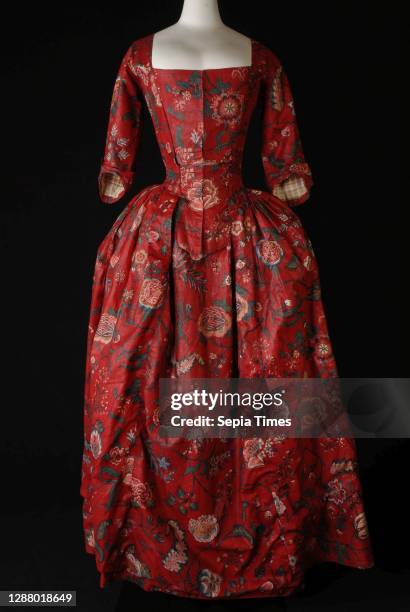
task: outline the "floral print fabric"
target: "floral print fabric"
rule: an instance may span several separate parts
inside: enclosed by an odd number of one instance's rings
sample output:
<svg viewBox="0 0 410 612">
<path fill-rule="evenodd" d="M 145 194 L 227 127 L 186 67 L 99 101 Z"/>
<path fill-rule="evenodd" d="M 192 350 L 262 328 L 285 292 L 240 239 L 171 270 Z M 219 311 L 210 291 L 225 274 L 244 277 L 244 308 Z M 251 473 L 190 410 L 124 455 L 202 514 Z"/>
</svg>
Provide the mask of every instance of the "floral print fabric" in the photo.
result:
<svg viewBox="0 0 410 612">
<path fill-rule="evenodd" d="M 306 567 L 322 561 L 333 561 L 359 568 L 372 567 L 373 559 L 357 467 L 355 442 L 351 439 L 292 439 L 279 436 L 274 438 L 188 440 L 158 436 L 159 377 L 325 377 L 338 376 L 322 303 L 318 267 L 312 246 L 293 208 L 307 200 L 314 181 L 302 150 L 291 89 L 282 63 L 268 47 L 253 39 L 251 66 L 202 70 L 152 68 L 152 34 L 133 42 L 124 56 L 114 85 L 105 150 L 98 181 L 101 200 L 113 204 L 126 194 L 132 183 L 141 127 L 141 107 L 146 100 L 167 172 L 164 182 L 146 187 L 128 202 L 99 247 L 96 260 L 88 333 L 84 417 L 84 447 L 81 488 L 86 551 L 95 556 L 101 587 L 114 580 L 132 580 L 145 589 L 199 598 L 287 596 L 301 585 Z M 262 161 L 268 190 L 245 188 L 241 176 L 242 157 L 250 117 L 260 94 L 264 100 Z"/>
</svg>

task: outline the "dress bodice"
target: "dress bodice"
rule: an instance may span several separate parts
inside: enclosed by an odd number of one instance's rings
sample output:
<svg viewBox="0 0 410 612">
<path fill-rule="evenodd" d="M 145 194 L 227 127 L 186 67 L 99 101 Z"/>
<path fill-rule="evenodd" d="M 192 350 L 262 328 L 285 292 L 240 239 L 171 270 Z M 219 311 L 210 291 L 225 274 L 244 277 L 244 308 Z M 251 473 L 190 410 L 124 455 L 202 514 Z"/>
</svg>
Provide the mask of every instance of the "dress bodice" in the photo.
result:
<svg viewBox="0 0 410 612">
<path fill-rule="evenodd" d="M 156 106 L 159 123 L 158 137 L 166 170 L 167 187 L 188 199 L 190 207 L 194 210 L 208 209 L 221 204 L 243 185 L 241 178 L 242 156 L 249 122 L 257 97 L 257 70 L 253 71 L 255 41 L 252 40 L 252 61 L 250 66 L 201 70 L 181 69 L 177 70 L 154 68 L 148 56 L 148 63 L 157 93 Z M 146 49 L 149 57 L 153 37 L 150 35 Z"/>
<path fill-rule="evenodd" d="M 152 67 L 152 44 L 154 35 L 150 34 L 133 42 L 123 58 L 114 87 L 105 152 L 99 177 L 100 194 L 103 201 L 110 203 L 119 200 L 131 185 L 134 175 L 133 164 L 139 141 L 142 98 L 144 98 L 151 116 L 166 171 L 163 187 L 174 201 L 183 200 L 182 212 L 179 216 L 179 230 L 180 245 L 198 259 L 227 242 L 231 212 L 246 203 L 247 190 L 242 180 L 242 160 L 249 123 L 261 89 L 265 92 L 262 158 L 266 179 L 272 194 L 294 204 L 300 203 L 306 199 L 312 182 L 310 169 L 304 159 L 297 126 L 289 84 L 281 63 L 275 54 L 263 44 L 251 38 L 252 60 L 249 66 L 202 69 L 165 69 Z"/>
</svg>

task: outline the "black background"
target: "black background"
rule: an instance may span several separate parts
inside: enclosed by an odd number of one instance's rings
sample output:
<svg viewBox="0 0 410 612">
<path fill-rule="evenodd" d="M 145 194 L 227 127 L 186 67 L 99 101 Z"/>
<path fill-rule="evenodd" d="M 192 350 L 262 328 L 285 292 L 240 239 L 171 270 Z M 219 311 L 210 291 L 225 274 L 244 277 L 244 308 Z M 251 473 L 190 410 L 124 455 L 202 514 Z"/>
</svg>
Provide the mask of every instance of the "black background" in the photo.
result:
<svg viewBox="0 0 410 612">
<path fill-rule="evenodd" d="M 84 553 L 81 528 L 80 471 L 82 448 L 82 408 L 86 338 L 93 269 L 97 248 L 126 202 L 143 187 L 164 180 L 164 170 L 147 107 L 143 108 L 142 141 L 136 158 L 136 182 L 123 201 L 111 206 L 100 203 L 97 191 L 97 177 L 104 147 L 112 87 L 121 58 L 132 41 L 176 22 L 183 2 L 151 0 L 130 5 L 15 7 L 4 23 L 1 60 L 3 87 L 1 132 L 3 156 L 1 201 L 2 231 L 2 344 L 3 362 L 1 448 L 2 495 L 1 514 L 1 588 L 77 589 L 80 609 L 114 610 L 120 584 L 102 592 L 92 557 Z M 219 4 L 224 23 L 268 45 L 284 63 L 292 86 L 304 150 L 315 180 L 309 201 L 296 209 L 313 243 L 320 267 L 324 303 L 341 377 L 404 377 L 408 375 L 408 227 L 405 215 L 409 204 L 404 182 L 406 144 L 403 135 L 405 120 L 403 96 L 408 74 L 404 64 L 404 30 L 409 14 L 407 3 L 287 3 L 224 0 Z M 356 599 L 365 609 L 388 604 L 391 610 L 404 610 L 409 569 L 409 532 L 404 485 L 408 478 L 408 443 L 400 440 L 357 440 L 370 531 L 378 564 L 374 570 L 342 574 L 327 590 L 320 586 L 298 609 L 326 609 L 329 600 L 335 609 L 352 610 Z M 244 184 L 265 189 L 260 153 L 260 103 L 252 118 L 244 158 Z M 145 595 L 134 593 L 136 603 Z"/>
</svg>

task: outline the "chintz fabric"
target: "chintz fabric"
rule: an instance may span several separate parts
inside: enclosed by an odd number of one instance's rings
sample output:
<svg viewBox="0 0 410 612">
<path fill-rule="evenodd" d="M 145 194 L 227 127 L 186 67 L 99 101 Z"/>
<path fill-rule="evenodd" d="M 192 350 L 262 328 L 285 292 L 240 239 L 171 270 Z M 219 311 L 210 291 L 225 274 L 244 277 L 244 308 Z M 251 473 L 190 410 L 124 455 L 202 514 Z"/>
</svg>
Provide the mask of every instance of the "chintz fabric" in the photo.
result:
<svg viewBox="0 0 410 612">
<path fill-rule="evenodd" d="M 145 188 L 130 199 L 97 249 L 87 344 L 84 416 L 84 447 L 81 487 L 86 552 L 94 555 L 102 587 L 114 580 L 131 580 L 146 590 L 197 598 L 287 596 L 302 585 L 306 568 L 319 562 L 331 561 L 362 569 L 374 565 L 353 438 L 292 439 L 282 435 L 272 438 L 191 440 L 159 436 L 159 377 L 215 378 L 244 377 L 336 377 L 337 370 L 322 303 L 318 267 L 312 246 L 293 207 L 307 201 L 313 184 L 311 169 L 304 158 L 289 81 L 281 61 L 266 45 L 252 39 L 252 65 L 201 70 L 156 68 L 152 67 L 152 33 L 133 42 L 123 57 L 114 85 L 105 150 L 98 179 L 101 200 L 111 205 L 125 196 L 132 184 L 141 129 L 141 112 L 144 99 L 151 117 L 166 170 L 165 181 Z M 241 177 L 242 159 L 249 121 L 260 95 L 263 102 L 262 159 L 267 189 L 246 188 Z"/>
</svg>

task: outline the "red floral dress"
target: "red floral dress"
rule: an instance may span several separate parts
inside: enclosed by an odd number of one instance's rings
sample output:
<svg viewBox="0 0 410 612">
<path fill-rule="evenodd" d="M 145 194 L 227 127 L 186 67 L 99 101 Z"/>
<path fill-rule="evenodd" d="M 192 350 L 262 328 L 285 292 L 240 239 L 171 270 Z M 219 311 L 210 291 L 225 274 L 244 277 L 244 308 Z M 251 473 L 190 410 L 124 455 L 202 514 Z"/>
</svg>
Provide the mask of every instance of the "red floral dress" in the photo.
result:
<svg viewBox="0 0 410 612">
<path fill-rule="evenodd" d="M 153 34 L 133 41 L 121 62 L 112 97 L 105 152 L 99 176 L 99 190 L 102 201 L 111 204 L 123 197 L 131 186 L 140 133 L 142 100 L 147 104 L 166 169 L 165 181 L 145 188 L 128 202 L 98 248 L 91 302 L 87 350 L 84 421 L 84 447 L 81 488 L 86 551 L 94 555 L 102 587 L 114 580 L 130 580 L 147 590 L 197 598 L 285 596 L 302 586 L 305 568 L 326 560 L 364 569 L 374 565 L 357 467 L 355 440 L 348 438 L 272 438 L 191 440 L 159 437 L 159 377 L 225 378 L 236 377 L 337 377 L 337 373 L 321 298 L 318 268 L 311 244 L 292 208 L 308 199 L 313 179 L 302 150 L 291 90 L 281 60 L 265 45 L 252 39 L 252 63 L 248 66 L 199 70 L 153 68 L 151 60 Z M 242 157 L 249 122 L 259 94 L 264 101 L 262 159 L 268 190 L 245 188 L 241 175 Z"/>
</svg>

